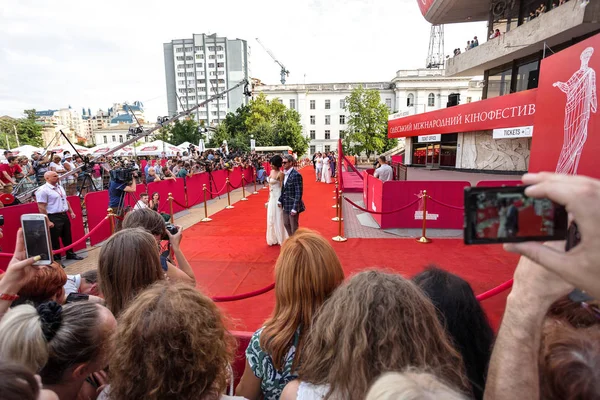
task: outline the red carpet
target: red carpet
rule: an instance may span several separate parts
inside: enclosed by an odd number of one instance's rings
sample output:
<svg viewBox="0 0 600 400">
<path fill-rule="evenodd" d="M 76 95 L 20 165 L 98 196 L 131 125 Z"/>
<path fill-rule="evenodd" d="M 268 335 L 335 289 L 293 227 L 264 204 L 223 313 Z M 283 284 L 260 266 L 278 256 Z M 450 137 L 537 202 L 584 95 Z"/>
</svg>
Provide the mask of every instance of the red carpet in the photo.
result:
<svg viewBox="0 0 600 400">
<path fill-rule="evenodd" d="M 235 209 L 222 211 L 212 216 L 213 222 L 197 224 L 185 231 L 182 247 L 196 274 L 199 288 L 211 296 L 226 296 L 253 291 L 273 283 L 273 270 L 280 248 L 266 246 L 266 210 L 264 206 L 268 197 L 268 190 L 259 190 L 260 194 L 248 197 L 249 201 L 235 203 Z M 377 267 L 400 273 L 407 277 L 413 276 L 429 264 L 434 264 L 461 276 L 470 282 L 476 294 L 486 291 L 511 278 L 518 258 L 503 251 L 501 246 L 464 246 L 461 239 L 438 239 L 427 245 L 419 244 L 415 240 L 394 238 L 390 239 L 350 239 L 344 243 L 332 243 L 341 261 L 347 276 L 367 268 Z M 314 183 L 314 169 L 310 166 L 301 171 L 304 178 L 304 200 L 308 210 L 300 215 L 300 226 L 315 229 L 329 239 L 337 235 L 337 224 L 331 221 L 336 211 L 332 208 L 334 184 Z M 254 298 L 228 303 L 219 303 L 231 318 L 233 329 L 253 331 L 260 327 L 273 309 L 274 293 L 270 292 Z M 494 328 L 498 326 L 504 308 L 506 297 L 506 293 L 482 302 Z"/>
</svg>

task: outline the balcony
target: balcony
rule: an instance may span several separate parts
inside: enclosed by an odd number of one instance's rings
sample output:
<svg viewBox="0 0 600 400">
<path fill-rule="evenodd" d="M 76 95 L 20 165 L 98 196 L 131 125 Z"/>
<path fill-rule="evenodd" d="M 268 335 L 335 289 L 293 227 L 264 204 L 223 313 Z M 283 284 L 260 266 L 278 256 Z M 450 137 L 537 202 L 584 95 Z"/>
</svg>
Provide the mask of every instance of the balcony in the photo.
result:
<svg viewBox="0 0 600 400">
<path fill-rule="evenodd" d="M 565 4 L 515 28 L 499 37 L 489 41 L 447 60 L 446 65 L 446 76 L 472 76 L 483 75 L 484 71 L 530 55 L 543 50 L 545 44 L 550 48 L 599 29 L 600 13 L 600 2 L 591 2 L 585 7 L 580 7 L 581 1 L 571 1 Z"/>
</svg>

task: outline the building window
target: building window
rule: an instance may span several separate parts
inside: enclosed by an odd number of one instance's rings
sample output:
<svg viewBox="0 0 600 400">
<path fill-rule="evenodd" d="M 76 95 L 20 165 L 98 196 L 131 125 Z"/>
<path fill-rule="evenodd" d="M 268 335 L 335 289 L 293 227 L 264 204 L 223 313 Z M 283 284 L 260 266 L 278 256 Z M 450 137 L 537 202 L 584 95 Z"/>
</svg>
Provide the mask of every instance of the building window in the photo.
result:
<svg viewBox="0 0 600 400">
<path fill-rule="evenodd" d="M 184 60 L 184 56 L 177 56 L 176 59 L 178 61 L 182 61 Z"/>
<path fill-rule="evenodd" d="M 290 109 L 291 109 L 295 110 L 296 108 L 296 100 L 294 99 L 290 99 L 289 101 L 290 107 L 289 105 Z"/>
<path fill-rule="evenodd" d="M 215 64 L 213 63 L 209 63 L 208 66 L 208 68 L 214 68 L 215 66 Z"/>
<path fill-rule="evenodd" d="M 345 109 L 346 107 L 346 103 L 345 99 L 341 99 L 340 102 L 340 109 Z"/>
<path fill-rule="evenodd" d="M 340 139 L 344 139 L 346 134 L 345 130 L 340 130 L 339 133 L 339 137 Z"/>
<path fill-rule="evenodd" d="M 466 103 L 470 103 L 472 101 L 472 97 L 467 97 L 466 99 Z"/>
<path fill-rule="evenodd" d="M 431 107 L 435 106 L 435 97 L 434 93 L 430 93 L 428 96 L 428 106 Z"/>
<path fill-rule="evenodd" d="M 326 152 L 330 152 L 330 150 L 331 146 L 329 145 L 325 145 L 325 147 L 324 145 L 325 149 L 324 151 Z"/>
<path fill-rule="evenodd" d="M 224 57 L 224 55 L 222 54 L 218 54 L 217 57 L 219 59 L 223 59 Z"/>
<path fill-rule="evenodd" d="M 123 136 L 121 135 L 119 135 L 119 143 L 123 143 Z"/>
<path fill-rule="evenodd" d="M 103 143 L 106 144 L 107 144 L 107 137 L 105 134 L 103 137 Z"/>
<path fill-rule="evenodd" d="M 325 125 L 330 125 L 330 115 L 325 115 Z"/>
<path fill-rule="evenodd" d="M 191 77 L 192 77 L 194 76 L 194 72 L 188 72 L 187 71 L 186 76 Z"/>
<path fill-rule="evenodd" d="M 185 59 L 186 61 L 190 61 L 194 59 L 193 58 L 192 56 L 186 56 Z"/>
<path fill-rule="evenodd" d="M 516 85 L 516 92 L 532 89 L 538 87 L 539 67 L 539 60 L 534 61 L 526 64 L 521 65 L 517 68 Z"/>
<path fill-rule="evenodd" d="M 202 54 L 196 54 L 196 58 L 199 59 L 204 59 L 204 55 Z"/>
<path fill-rule="evenodd" d="M 392 99 L 388 98 L 384 100 L 386 101 L 385 102 L 386 106 L 390 112 L 392 109 Z"/>
<path fill-rule="evenodd" d="M 176 75 L 178 75 L 178 77 L 185 77 L 185 73 L 184 72 L 180 72 Z"/>
<path fill-rule="evenodd" d="M 487 98 L 491 98 L 500 96 L 505 95 L 510 93 L 512 77 L 512 66 L 505 69 L 494 74 L 490 73 L 487 84 Z"/>
<path fill-rule="evenodd" d="M 183 48 L 179 47 L 178 47 L 174 50 L 177 52 L 182 52 L 183 50 Z"/>
<path fill-rule="evenodd" d="M 331 109 L 331 104 L 330 100 L 325 100 L 325 109 Z"/>
<path fill-rule="evenodd" d="M 315 140 L 316 136 L 316 131 L 314 130 L 310 130 L 310 138 L 311 140 Z"/>
<path fill-rule="evenodd" d="M 112 135 L 112 141 L 113 143 L 116 142 L 116 138 L 115 135 Z"/>
<path fill-rule="evenodd" d="M 339 124 L 342 125 L 346 124 L 346 122 L 345 115 L 340 115 L 339 118 Z"/>
<path fill-rule="evenodd" d="M 209 55 L 209 59 L 215 59 L 216 58 L 215 55 Z"/>
<path fill-rule="evenodd" d="M 331 137 L 330 130 L 325 130 L 325 139 L 331 139 Z"/>
<path fill-rule="evenodd" d="M 315 125 L 316 121 L 315 117 L 316 116 L 312 115 L 310 117 L 310 123 L 311 125 Z"/>
<path fill-rule="evenodd" d="M 195 51 L 197 52 L 202 51 L 202 47 L 200 46 L 195 46 Z"/>
<path fill-rule="evenodd" d="M 316 104 L 315 100 L 310 100 L 310 109 L 313 110 L 316 108 Z"/>
<path fill-rule="evenodd" d="M 411 107 L 414 106 L 414 96 L 411 92 L 407 97 L 407 107 Z"/>
<path fill-rule="evenodd" d="M 313 146 L 310 146 L 310 154 L 314 154 L 316 152 L 316 148 L 313 144 Z"/>
<path fill-rule="evenodd" d="M 218 68 L 224 68 L 224 62 L 218 62 L 217 65 Z"/>
</svg>

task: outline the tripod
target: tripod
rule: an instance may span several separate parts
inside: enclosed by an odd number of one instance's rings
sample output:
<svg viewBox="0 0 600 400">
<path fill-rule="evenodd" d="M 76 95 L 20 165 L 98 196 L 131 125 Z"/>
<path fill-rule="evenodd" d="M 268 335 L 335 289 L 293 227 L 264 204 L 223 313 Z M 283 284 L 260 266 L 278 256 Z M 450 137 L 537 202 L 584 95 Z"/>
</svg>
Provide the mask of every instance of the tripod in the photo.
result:
<svg viewBox="0 0 600 400">
<path fill-rule="evenodd" d="M 88 157 L 83 157 L 74 146 L 67 136 L 66 136 L 62 130 L 60 130 L 60 133 L 81 160 L 83 160 L 84 164 L 81 168 L 83 176 L 83 179 L 81 185 L 77 184 L 76 190 L 81 201 L 83 202 L 87 189 L 84 194 L 84 189 L 87 188 L 86 183 L 90 184 L 94 191 L 98 191 L 89 172 L 90 168 L 90 163 Z M 76 181 L 79 182 L 79 176 Z"/>
</svg>

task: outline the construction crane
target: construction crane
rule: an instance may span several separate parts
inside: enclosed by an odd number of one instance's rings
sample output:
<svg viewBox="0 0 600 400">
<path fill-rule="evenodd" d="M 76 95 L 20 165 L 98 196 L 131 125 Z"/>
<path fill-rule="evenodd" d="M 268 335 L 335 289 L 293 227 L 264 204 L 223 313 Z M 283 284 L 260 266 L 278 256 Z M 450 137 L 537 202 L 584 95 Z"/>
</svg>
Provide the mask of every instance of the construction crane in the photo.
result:
<svg viewBox="0 0 600 400">
<path fill-rule="evenodd" d="M 286 82 L 286 77 L 289 76 L 289 72 L 283 64 L 278 60 L 277 59 L 269 49 L 265 47 L 265 45 L 258 39 L 260 38 L 256 38 L 256 40 L 270 56 L 281 68 L 280 75 L 280 80 L 281 84 L 285 84 Z"/>
</svg>

